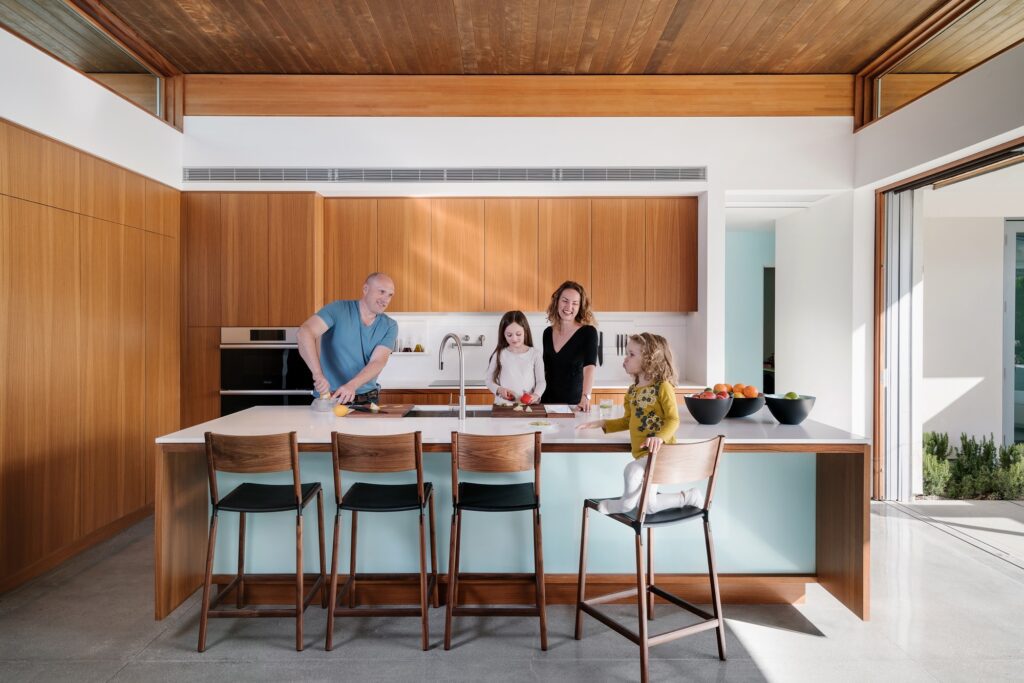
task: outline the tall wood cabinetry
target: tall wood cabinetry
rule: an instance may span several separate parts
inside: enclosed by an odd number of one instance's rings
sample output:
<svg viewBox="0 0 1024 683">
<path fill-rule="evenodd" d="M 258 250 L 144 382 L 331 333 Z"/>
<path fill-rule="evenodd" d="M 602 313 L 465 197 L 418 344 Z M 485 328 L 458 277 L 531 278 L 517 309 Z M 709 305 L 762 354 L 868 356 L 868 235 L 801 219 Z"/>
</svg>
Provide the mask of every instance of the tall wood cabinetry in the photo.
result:
<svg viewBox="0 0 1024 683">
<path fill-rule="evenodd" d="M 0 491 L 0 591 L 10 588 L 145 515 L 153 498 L 154 438 L 179 428 L 179 191 L 0 120 L 0 310 Z"/>
</svg>

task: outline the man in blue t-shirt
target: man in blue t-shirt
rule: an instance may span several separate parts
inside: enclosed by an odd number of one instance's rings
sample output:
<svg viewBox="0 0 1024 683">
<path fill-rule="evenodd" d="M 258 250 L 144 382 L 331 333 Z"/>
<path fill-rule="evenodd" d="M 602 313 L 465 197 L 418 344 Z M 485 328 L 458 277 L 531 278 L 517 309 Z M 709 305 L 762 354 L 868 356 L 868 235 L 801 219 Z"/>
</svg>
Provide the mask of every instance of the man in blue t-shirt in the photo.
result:
<svg viewBox="0 0 1024 683">
<path fill-rule="evenodd" d="M 376 379 L 387 363 L 397 336 L 397 322 L 383 313 L 395 294 L 395 285 L 390 277 L 382 273 L 371 273 L 363 284 L 363 297 L 357 300 L 338 300 L 326 305 L 303 323 L 298 333 L 298 346 L 300 354 L 310 369 L 316 390 L 321 393 L 330 393 L 342 403 L 377 401 L 379 389 Z"/>
</svg>

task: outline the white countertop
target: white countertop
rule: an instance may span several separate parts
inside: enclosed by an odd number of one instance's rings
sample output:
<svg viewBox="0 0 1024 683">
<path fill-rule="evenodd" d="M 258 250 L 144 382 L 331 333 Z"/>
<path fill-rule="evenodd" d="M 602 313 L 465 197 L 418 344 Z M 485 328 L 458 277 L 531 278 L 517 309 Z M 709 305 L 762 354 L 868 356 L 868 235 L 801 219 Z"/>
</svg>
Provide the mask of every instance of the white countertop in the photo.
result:
<svg viewBox="0 0 1024 683">
<path fill-rule="evenodd" d="M 453 431 L 481 434 L 513 434 L 542 431 L 544 443 L 564 445 L 625 444 L 629 442 L 628 432 L 604 434 L 599 430 L 575 430 L 575 424 L 598 418 L 596 413 L 577 414 L 574 418 L 546 418 L 551 426 L 539 427 L 528 424 L 540 418 L 467 418 L 462 424 L 456 417 L 388 418 L 335 417 L 332 413 L 319 413 L 306 406 L 266 406 L 252 408 L 178 431 L 158 438 L 157 444 L 187 444 L 202 443 L 206 431 L 232 435 L 257 435 L 297 431 L 299 444 L 329 444 L 331 431 L 365 435 L 422 432 L 423 444 L 448 444 Z M 796 426 L 778 424 L 766 409 L 752 417 L 724 420 L 717 425 L 701 425 L 695 422 L 684 406 L 680 406 L 681 424 L 676 436 L 678 442 L 703 440 L 723 433 L 730 444 L 798 444 L 802 443 L 867 444 L 867 438 L 810 420 Z M 440 406 L 416 406 L 421 410 L 437 410 Z M 488 406 L 471 406 L 472 410 L 488 410 Z M 621 406 L 612 415 L 621 415 Z"/>
<path fill-rule="evenodd" d="M 457 379 L 454 386 L 431 386 L 436 379 L 421 380 L 403 380 L 399 382 L 389 382 L 381 386 L 381 391 L 389 391 L 400 392 L 404 390 L 423 390 L 428 389 L 438 391 L 449 391 L 458 389 Z M 603 381 L 596 380 L 592 388 L 596 390 L 609 389 L 626 391 L 631 384 L 627 381 Z M 466 380 L 466 389 L 486 389 L 482 379 L 475 378 Z M 705 384 L 687 380 L 681 380 L 676 383 L 677 388 L 693 388 L 697 387 L 704 388 Z"/>
</svg>

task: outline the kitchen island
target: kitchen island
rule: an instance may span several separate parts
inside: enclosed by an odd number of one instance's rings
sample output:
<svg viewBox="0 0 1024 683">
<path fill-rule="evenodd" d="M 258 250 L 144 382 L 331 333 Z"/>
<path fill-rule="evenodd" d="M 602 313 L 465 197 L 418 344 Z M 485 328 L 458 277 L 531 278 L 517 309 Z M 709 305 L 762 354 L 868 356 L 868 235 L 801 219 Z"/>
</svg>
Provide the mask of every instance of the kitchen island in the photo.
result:
<svg viewBox="0 0 1024 683">
<path fill-rule="evenodd" d="M 405 418 L 344 417 L 296 406 L 252 408 L 160 437 L 155 496 L 155 615 L 162 620 L 201 585 L 209 519 L 209 501 L 204 432 L 244 435 L 297 431 L 303 481 L 321 481 L 325 492 L 325 526 L 331 529 L 334 506 L 329 433 L 374 434 L 422 432 L 425 476 L 436 489 L 439 572 L 444 572 L 451 506 L 450 433 L 507 434 L 542 431 L 543 446 L 541 503 L 549 603 L 574 602 L 581 504 L 584 498 L 621 495 L 622 467 L 630 459 L 628 434 L 574 430 L 577 423 L 595 418 L 594 413 L 546 420 L 550 426 L 531 426 L 535 418 L 468 417 L 463 423 L 444 407 L 422 406 Z M 681 405 L 678 442 L 703 440 L 721 434 L 727 438 L 713 512 L 723 602 L 802 602 L 806 584 L 817 582 L 862 619 L 868 619 L 870 446 L 866 438 L 809 420 L 798 426 L 779 425 L 766 410 L 749 418 L 726 420 L 715 426 L 699 425 Z M 463 569 L 475 577 L 462 583 L 469 601 L 511 603 L 532 601 L 532 592 L 515 581 L 514 571 L 526 572 L 532 563 L 528 520 L 478 513 L 465 517 Z M 394 573 L 414 571 L 416 560 L 415 519 L 410 515 L 380 514 L 360 517 L 360 572 L 381 574 L 380 582 L 360 582 L 360 600 L 367 602 L 414 602 L 413 594 L 394 582 Z M 284 513 L 259 516 L 247 525 L 247 597 L 254 602 L 273 601 L 290 589 L 284 575 L 292 571 L 293 518 Z M 658 532 L 654 562 L 662 585 L 700 601 L 705 591 L 702 538 L 697 525 L 678 525 Z M 632 538 L 616 523 L 591 523 L 591 580 L 612 589 L 630 584 Z M 225 585 L 234 571 L 237 515 L 223 514 L 218 542 L 214 582 Z M 394 482 L 400 475 L 346 475 L 345 485 L 355 480 Z M 317 566 L 315 533 L 308 533 L 307 575 Z M 245 478 L 221 473 L 222 492 Z M 290 474 L 282 473 L 260 481 L 290 482 Z M 316 511 L 309 511 L 305 523 L 311 531 Z M 267 576 L 264 582 L 249 578 L 248 572 Z M 347 552 L 339 565 L 347 568 Z"/>
</svg>

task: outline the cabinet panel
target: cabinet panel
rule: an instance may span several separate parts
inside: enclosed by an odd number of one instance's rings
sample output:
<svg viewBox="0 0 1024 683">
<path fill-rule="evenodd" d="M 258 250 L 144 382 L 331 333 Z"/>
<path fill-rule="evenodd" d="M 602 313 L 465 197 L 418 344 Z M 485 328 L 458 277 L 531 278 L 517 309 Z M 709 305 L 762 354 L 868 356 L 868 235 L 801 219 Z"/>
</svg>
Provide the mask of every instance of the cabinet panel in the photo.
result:
<svg viewBox="0 0 1024 683">
<path fill-rule="evenodd" d="M 226 193 L 221 196 L 222 231 L 221 236 L 221 325 L 226 326 L 266 326 L 268 322 L 268 208 L 267 195 L 262 193 Z"/>
<path fill-rule="evenodd" d="M 340 299 L 356 299 L 362 297 L 362 287 L 367 275 L 378 270 L 377 259 L 377 199 L 346 199 L 332 198 L 324 200 L 324 299 L 327 303 Z"/>
<path fill-rule="evenodd" d="M 139 229 L 125 227 L 121 267 L 123 275 L 121 294 L 122 317 L 121 338 L 121 359 L 123 383 L 120 417 L 121 437 L 123 444 L 122 457 L 118 465 L 118 498 L 117 519 L 142 507 L 146 501 L 146 462 L 149 449 L 145 441 L 145 403 L 148 398 L 146 388 L 146 233 Z"/>
<path fill-rule="evenodd" d="M 80 161 L 81 213 L 87 216 L 117 223 L 123 223 L 125 176 L 124 170 L 101 159 L 83 154 Z"/>
<path fill-rule="evenodd" d="M 538 305 L 540 310 L 546 310 L 552 294 L 566 280 L 578 281 L 590 294 L 591 290 L 591 239 L 590 198 L 544 198 L 539 200 Z"/>
<path fill-rule="evenodd" d="M 147 178 L 145 182 L 145 218 L 144 227 L 148 230 L 172 237 L 178 237 L 180 229 L 181 200 L 179 191 Z"/>
<path fill-rule="evenodd" d="M 674 197 L 670 198 L 650 198 L 646 200 L 646 288 L 646 311 L 691 312 L 697 310 L 697 197 Z"/>
<path fill-rule="evenodd" d="M 645 277 L 643 271 L 645 264 L 645 206 L 643 198 L 593 198 L 591 202 L 592 236 L 592 262 L 593 274 L 592 303 L 595 310 L 604 311 L 638 311 L 644 309 L 645 297 Z"/>
<path fill-rule="evenodd" d="M 75 212 L 79 211 L 80 195 L 79 181 L 80 173 L 80 158 L 87 158 L 75 149 L 9 124 L 4 124 L 6 155 L 6 173 L 0 173 L 0 192 L 22 199 Z"/>
<path fill-rule="evenodd" d="M 431 311 L 431 200 L 427 198 L 382 198 L 377 201 L 377 235 L 378 269 L 392 277 L 397 290 L 388 311 Z"/>
<path fill-rule="evenodd" d="M 138 228 L 146 228 L 146 178 L 128 171 L 123 171 L 124 185 L 124 202 L 121 222 L 126 225 Z"/>
<path fill-rule="evenodd" d="M 484 200 L 475 198 L 434 198 L 432 202 L 432 242 L 431 303 L 433 311 L 451 311 L 478 312 L 483 310 L 484 300 L 483 284 L 484 244 Z"/>
<path fill-rule="evenodd" d="M 145 450 L 145 503 L 152 503 L 154 498 L 154 463 L 159 450 L 154 441 L 157 437 L 177 430 L 180 425 L 180 371 L 181 345 L 179 299 L 179 250 L 177 240 L 148 232 L 146 236 L 145 315 Z"/>
<path fill-rule="evenodd" d="M 537 274 L 538 266 L 538 200 L 531 198 L 485 199 L 485 255 L 484 310 L 502 312 L 509 310 L 539 311 Z"/>
<path fill-rule="evenodd" d="M 269 194 L 268 199 L 269 227 L 268 302 L 268 325 L 297 326 L 316 311 L 315 304 L 314 194 Z"/>
<path fill-rule="evenodd" d="M 0 576 L 8 576 L 77 539 L 79 526 L 78 449 L 82 401 L 68 394 L 69 388 L 78 386 L 79 363 L 78 312 L 80 298 L 78 218 L 75 214 L 0 195 L 0 310 L 0 374 L 4 378 L 0 388 Z"/>
<path fill-rule="evenodd" d="M 182 362 L 183 366 L 181 391 L 182 399 L 182 425 L 195 425 L 220 416 L 220 400 L 219 396 L 220 380 L 219 348 L 220 338 L 220 329 L 216 327 L 191 327 L 186 329 L 186 339 Z"/>
<path fill-rule="evenodd" d="M 221 231 L 221 198 L 219 193 L 185 193 L 183 200 L 183 230 L 186 289 L 186 307 L 188 324 L 194 326 L 221 326 Z"/>
</svg>

